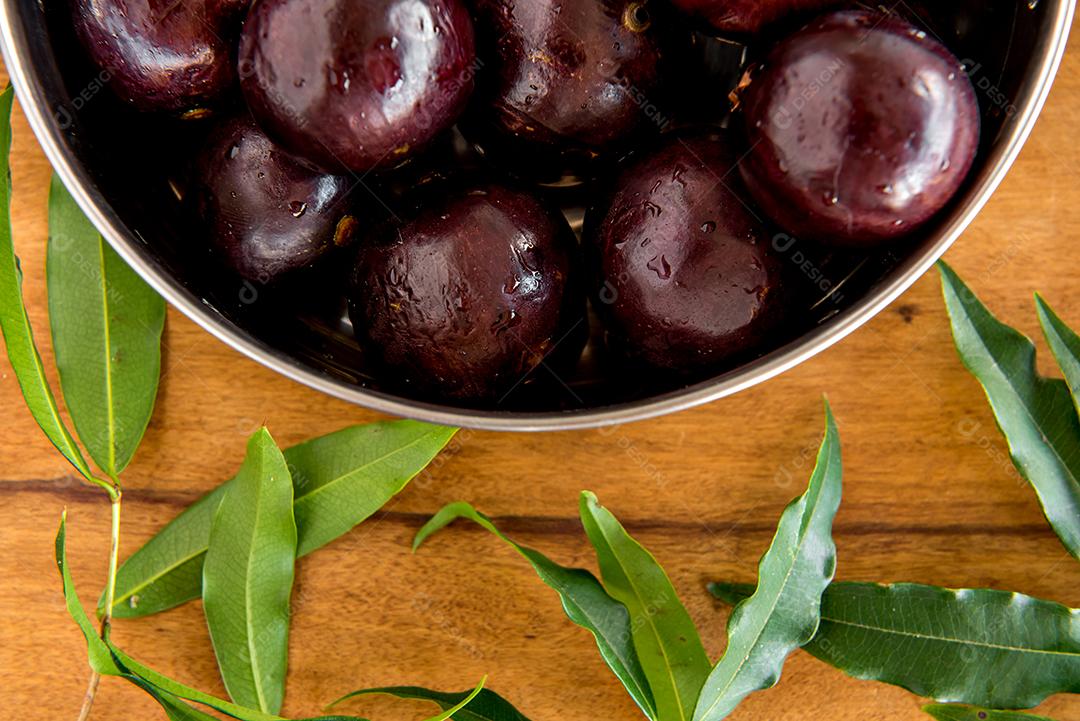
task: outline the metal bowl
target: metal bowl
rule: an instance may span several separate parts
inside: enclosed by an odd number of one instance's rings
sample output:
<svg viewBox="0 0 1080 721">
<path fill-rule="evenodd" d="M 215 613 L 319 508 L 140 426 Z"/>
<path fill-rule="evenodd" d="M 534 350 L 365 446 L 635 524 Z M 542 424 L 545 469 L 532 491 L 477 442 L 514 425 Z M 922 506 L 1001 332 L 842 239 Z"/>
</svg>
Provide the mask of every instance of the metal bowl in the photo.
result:
<svg viewBox="0 0 1080 721">
<path fill-rule="evenodd" d="M 577 370 L 490 407 L 464 408 L 411 398 L 380 388 L 378 379 L 364 375 L 340 308 L 288 310 L 258 301 L 259 287 L 218 278 L 192 257 L 184 218 L 161 176 L 146 175 L 148 153 L 168 153 L 178 129 L 165 123 L 118 130 L 109 126 L 126 122 L 105 89 L 109 76 L 89 66 L 75 48 L 63 1 L 46 6 L 41 0 L 0 0 L 0 42 L 7 67 L 26 115 L 49 160 L 86 214 L 120 255 L 174 306 L 215 336 L 260 363 L 320 391 L 382 412 L 450 425 L 520 431 L 586 428 L 653 417 L 722 398 L 775 376 L 831 346 L 872 318 L 923 275 L 970 223 L 1005 176 L 1036 121 L 1062 57 L 1075 9 L 1075 0 L 956 0 L 948 7 L 935 9 L 936 25 L 927 27 L 962 59 L 977 90 L 983 118 L 982 148 L 965 188 L 940 218 L 903 245 L 860 262 L 811 262 L 810 271 L 823 293 L 806 307 L 806 322 L 759 356 L 708 377 L 644 379 L 604 361 L 600 344 L 592 342 Z M 129 139 L 122 147 L 103 139 L 119 135 Z"/>
</svg>

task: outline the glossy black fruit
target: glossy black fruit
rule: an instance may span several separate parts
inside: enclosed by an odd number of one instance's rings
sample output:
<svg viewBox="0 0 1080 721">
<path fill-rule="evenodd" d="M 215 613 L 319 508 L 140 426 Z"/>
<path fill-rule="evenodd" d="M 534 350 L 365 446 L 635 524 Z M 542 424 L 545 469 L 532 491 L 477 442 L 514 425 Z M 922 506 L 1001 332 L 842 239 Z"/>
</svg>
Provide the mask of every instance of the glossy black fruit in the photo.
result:
<svg viewBox="0 0 1080 721">
<path fill-rule="evenodd" d="M 451 126 L 465 107 L 473 87 L 475 60 L 472 24 L 460 0 L 257 0 L 246 20 L 241 38 L 239 67 L 243 92 L 257 121 L 284 146 L 334 173 L 346 168 L 356 172 L 395 167 L 430 143 L 441 131 Z"/>
<path fill-rule="evenodd" d="M 245 116 L 228 120 L 215 129 L 198 157 L 195 200 L 215 251 L 223 261 L 245 279 L 262 284 L 273 283 L 302 269 L 311 267 L 336 248 L 347 246 L 354 235 L 357 222 L 351 215 L 347 196 L 352 179 L 316 172 L 273 144 L 251 119 Z"/>
<path fill-rule="evenodd" d="M 680 10 L 703 20 L 716 30 L 724 34 L 742 36 L 755 35 L 767 26 L 799 16 L 843 4 L 843 0 L 673 0 L 673 4 Z"/>
<path fill-rule="evenodd" d="M 349 301 L 350 313 L 360 345 L 389 373 L 423 393 L 464 400 L 496 400 L 519 384 L 582 320 L 585 305 L 573 280 L 575 240 L 563 216 L 528 193 L 493 184 L 483 184 L 466 191 L 449 192 L 445 186 L 427 196 L 418 211 L 401 223 L 388 225 L 362 242 Z"/>
<path fill-rule="evenodd" d="M 611 343 L 633 357 L 660 368 L 688 371 L 751 353 L 767 339 L 780 317 L 781 262 L 772 252 L 766 227 L 750 210 L 734 169 L 737 160 L 725 135 L 701 135 L 670 139 L 658 149 L 637 159 L 618 176 L 613 192 L 604 204 L 589 210 L 587 233 L 599 272 L 594 304 L 606 321 Z"/>
<path fill-rule="evenodd" d="M 75 31 L 94 62 L 102 68 L 102 80 L 122 99 L 140 110 L 192 115 L 202 115 L 233 87 L 235 79 L 235 45 L 248 0 L 75 0 L 72 7 Z"/>
<path fill-rule="evenodd" d="M 566 164 L 579 173 L 595 157 L 622 149 L 639 134 L 658 130 L 667 119 L 660 98 L 660 71 L 661 51 L 655 27 L 643 2 L 620 0 L 534 0 L 526 3 L 509 0 L 475 0 L 475 11 L 479 53 L 483 64 L 480 91 L 466 127 L 467 134 L 496 160 L 523 174 L 553 175 Z"/>
<path fill-rule="evenodd" d="M 767 214 L 794 235 L 830 244 L 869 246 L 905 235 L 933 217 L 956 193 L 970 168 L 978 146 L 980 119 L 975 93 L 958 60 L 934 39 L 900 19 L 866 11 L 845 11 L 824 16 L 775 47 L 742 95 L 749 151 L 740 166 L 747 187 Z"/>
</svg>

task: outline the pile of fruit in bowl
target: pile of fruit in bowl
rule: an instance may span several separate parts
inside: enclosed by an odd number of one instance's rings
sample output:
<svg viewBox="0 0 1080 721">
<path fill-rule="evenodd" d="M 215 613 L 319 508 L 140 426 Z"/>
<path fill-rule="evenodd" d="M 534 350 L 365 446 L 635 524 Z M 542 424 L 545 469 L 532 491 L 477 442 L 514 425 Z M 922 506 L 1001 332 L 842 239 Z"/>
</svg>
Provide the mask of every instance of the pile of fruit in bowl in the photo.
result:
<svg viewBox="0 0 1080 721">
<path fill-rule="evenodd" d="M 349 344 L 327 343 L 324 361 L 362 384 L 402 396 L 478 408 L 581 403 L 591 377 L 621 378 L 644 389 L 675 387 L 737 367 L 821 321 L 821 308 L 856 268 L 888 259 L 935 219 L 963 186 L 980 146 L 980 109 L 963 64 L 924 24 L 935 10 L 899 12 L 820 0 L 192 0 L 73 0 L 68 14 L 81 55 L 106 74 L 115 109 L 101 115 L 96 131 L 125 139 L 127 161 L 168 182 L 167 215 L 183 225 L 181 254 L 200 268 L 216 305 L 232 305 L 266 336 L 290 331 L 302 317 L 309 334 L 351 335 Z"/>
</svg>

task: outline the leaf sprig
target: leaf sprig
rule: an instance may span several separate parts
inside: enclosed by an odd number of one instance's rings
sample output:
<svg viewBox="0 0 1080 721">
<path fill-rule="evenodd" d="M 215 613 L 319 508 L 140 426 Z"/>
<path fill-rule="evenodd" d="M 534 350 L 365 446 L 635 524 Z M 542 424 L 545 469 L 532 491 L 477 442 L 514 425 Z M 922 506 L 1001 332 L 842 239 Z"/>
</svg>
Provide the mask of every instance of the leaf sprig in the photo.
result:
<svg viewBox="0 0 1080 721">
<path fill-rule="evenodd" d="M 647 717 L 653 721 L 715 721 L 727 717 L 748 694 L 777 684 L 785 658 L 812 637 L 818 628 L 820 597 L 832 578 L 837 560 L 830 530 L 840 502 L 842 476 L 839 440 L 831 410 L 826 402 L 826 432 L 808 488 L 782 514 L 772 545 L 760 561 L 758 587 L 752 598 L 740 606 L 729 622 L 727 651 L 715 666 L 708 659 L 695 626 L 660 564 L 589 491 L 581 495 L 580 512 L 583 528 L 595 549 L 603 580 L 602 585 L 589 571 L 563 568 L 533 549 L 512 542 L 488 518 L 463 501 L 446 506 L 421 528 L 414 540 L 414 550 L 457 518 L 469 519 L 506 541 L 531 563 L 542 580 L 559 593 L 569 619 L 593 633 L 603 659 Z"/>
</svg>

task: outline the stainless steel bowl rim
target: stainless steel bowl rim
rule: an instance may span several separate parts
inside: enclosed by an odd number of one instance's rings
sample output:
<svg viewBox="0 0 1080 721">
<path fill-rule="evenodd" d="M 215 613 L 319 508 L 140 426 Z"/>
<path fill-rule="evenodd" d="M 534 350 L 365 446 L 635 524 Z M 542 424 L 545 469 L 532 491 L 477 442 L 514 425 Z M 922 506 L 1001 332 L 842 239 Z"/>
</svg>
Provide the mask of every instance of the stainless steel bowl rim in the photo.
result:
<svg viewBox="0 0 1080 721">
<path fill-rule="evenodd" d="M 990 159 L 991 168 L 968 194 L 970 200 L 955 210 L 930 245 L 906 267 L 836 317 L 780 349 L 717 378 L 653 398 L 608 407 L 551 413 L 524 413 L 460 409 L 409 400 L 334 380 L 267 346 L 206 310 L 202 301 L 154 264 L 146 251 L 126 235 L 120 220 L 93 187 L 91 180 L 63 145 L 61 130 L 40 87 L 31 81 L 28 57 L 16 40 L 12 0 L 0 0 L 0 49 L 23 111 L 47 158 L 80 207 L 119 255 L 164 298 L 198 325 L 228 345 L 269 368 L 321 392 L 384 413 L 452 426 L 509 431 L 545 431 L 593 428 L 633 422 L 683 410 L 729 396 L 781 374 L 844 339 L 895 300 L 933 266 L 979 213 L 1006 175 L 1033 128 L 1048 95 L 1065 50 L 1077 0 L 1062 1 L 1052 22 L 1053 32 L 1044 45 L 1032 83 L 1009 132 Z"/>
</svg>

